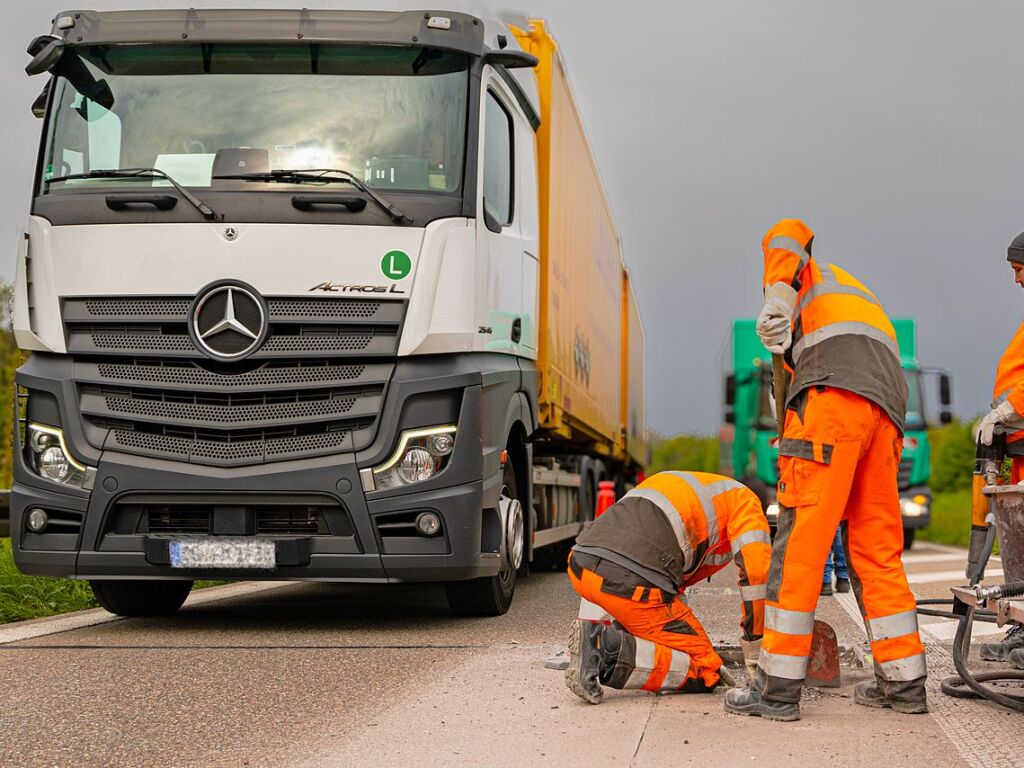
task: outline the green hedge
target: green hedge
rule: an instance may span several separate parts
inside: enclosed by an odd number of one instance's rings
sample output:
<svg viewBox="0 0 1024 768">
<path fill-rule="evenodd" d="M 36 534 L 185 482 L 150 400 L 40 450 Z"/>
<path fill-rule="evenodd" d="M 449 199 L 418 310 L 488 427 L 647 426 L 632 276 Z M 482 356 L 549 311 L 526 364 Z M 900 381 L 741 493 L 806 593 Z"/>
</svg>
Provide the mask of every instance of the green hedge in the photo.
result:
<svg viewBox="0 0 1024 768">
<path fill-rule="evenodd" d="M 955 421 L 951 424 L 929 430 L 929 437 L 932 449 L 932 466 L 931 487 L 937 494 L 967 489 L 971 487 L 975 460 L 976 446 L 973 434 L 972 424 L 968 422 Z"/>
<path fill-rule="evenodd" d="M 719 473 L 719 442 L 717 437 L 684 434 L 669 438 L 656 435 L 652 441 L 651 458 L 647 475 L 666 470 L 686 470 Z"/>
</svg>

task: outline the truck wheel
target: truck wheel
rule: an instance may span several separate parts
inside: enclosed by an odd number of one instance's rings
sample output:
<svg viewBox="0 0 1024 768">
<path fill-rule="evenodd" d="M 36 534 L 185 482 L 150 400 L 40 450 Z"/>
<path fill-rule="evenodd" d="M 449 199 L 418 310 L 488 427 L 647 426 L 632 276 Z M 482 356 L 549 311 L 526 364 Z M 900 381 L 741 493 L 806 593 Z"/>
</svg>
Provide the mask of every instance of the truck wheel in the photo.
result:
<svg viewBox="0 0 1024 768">
<path fill-rule="evenodd" d="M 161 581 L 139 580 L 93 580 L 89 582 L 97 600 L 103 608 L 112 613 L 123 616 L 137 617 L 167 616 L 175 613 L 181 606 L 187 597 L 193 585 L 193 581 L 171 580 Z"/>
<path fill-rule="evenodd" d="M 497 575 L 464 581 L 445 582 L 445 590 L 450 609 L 457 615 L 466 616 L 497 616 L 505 614 L 511 605 L 515 589 L 517 576 L 517 567 L 503 562 Z M 507 499 L 519 499 L 515 473 L 511 452 L 505 467 L 501 495 Z M 517 530 L 517 541 L 511 542 L 511 546 L 519 548 L 520 562 L 525 548 L 525 526 L 520 525 Z"/>
<path fill-rule="evenodd" d="M 903 531 L 904 536 L 903 545 L 903 550 L 906 551 L 910 550 L 913 544 L 915 536 L 915 529 L 909 528 L 904 528 Z"/>
</svg>

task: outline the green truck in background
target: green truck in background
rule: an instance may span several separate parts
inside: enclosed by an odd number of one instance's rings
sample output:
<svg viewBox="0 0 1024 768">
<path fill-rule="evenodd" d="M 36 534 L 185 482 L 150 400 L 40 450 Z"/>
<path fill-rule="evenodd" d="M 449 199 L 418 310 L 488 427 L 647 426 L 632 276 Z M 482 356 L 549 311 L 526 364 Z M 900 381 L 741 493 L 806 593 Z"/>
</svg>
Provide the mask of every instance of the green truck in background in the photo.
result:
<svg viewBox="0 0 1024 768">
<path fill-rule="evenodd" d="M 725 371 L 723 422 L 720 432 L 721 464 L 723 473 L 732 475 L 753 489 L 761 499 L 774 533 L 778 510 L 775 495 L 778 478 L 777 427 L 771 386 L 772 370 L 771 357 L 756 334 L 754 319 L 738 319 L 733 322 L 729 350 L 731 367 Z M 893 319 L 902 361 L 909 388 L 904 448 L 898 471 L 898 480 L 904 531 L 904 549 L 910 549 L 916 530 L 929 525 L 932 494 L 929 487 L 931 468 L 931 455 L 925 410 L 924 376 L 938 375 L 940 409 L 939 418 L 943 424 L 952 421 L 950 376 L 942 370 L 921 368 L 917 357 L 916 324 L 913 318 Z"/>
</svg>

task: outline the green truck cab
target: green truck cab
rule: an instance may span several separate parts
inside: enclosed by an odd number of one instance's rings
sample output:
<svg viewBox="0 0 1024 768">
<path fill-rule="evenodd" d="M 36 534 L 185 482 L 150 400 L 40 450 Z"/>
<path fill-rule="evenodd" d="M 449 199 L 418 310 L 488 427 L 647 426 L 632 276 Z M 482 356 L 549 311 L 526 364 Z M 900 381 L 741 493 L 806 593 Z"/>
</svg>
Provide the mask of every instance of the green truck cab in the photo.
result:
<svg viewBox="0 0 1024 768">
<path fill-rule="evenodd" d="M 777 427 L 771 386 L 772 378 L 771 357 L 756 334 L 754 319 L 743 318 L 733 321 L 729 351 L 732 359 L 726 364 L 723 422 L 720 432 L 721 465 L 723 473 L 732 475 L 753 489 L 760 497 L 773 532 L 778 514 L 775 492 L 778 481 Z M 932 494 L 929 487 L 931 469 L 931 451 L 927 430 L 924 376 L 938 375 L 940 408 L 939 421 L 946 423 L 952 420 L 950 376 L 942 370 L 922 368 L 917 358 L 916 323 L 913 318 L 893 319 L 902 363 L 909 389 L 904 447 L 898 471 L 898 480 L 904 531 L 904 548 L 908 549 L 913 542 L 915 531 L 929 525 Z"/>
</svg>

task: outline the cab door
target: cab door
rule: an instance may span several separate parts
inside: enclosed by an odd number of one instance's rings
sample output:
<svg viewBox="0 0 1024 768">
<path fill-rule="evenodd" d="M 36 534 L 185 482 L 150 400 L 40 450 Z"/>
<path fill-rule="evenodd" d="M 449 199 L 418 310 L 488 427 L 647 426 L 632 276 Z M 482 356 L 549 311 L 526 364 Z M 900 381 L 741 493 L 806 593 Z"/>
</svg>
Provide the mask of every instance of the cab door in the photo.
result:
<svg viewBox="0 0 1024 768">
<path fill-rule="evenodd" d="M 535 155 L 533 129 L 503 82 L 492 72 L 483 95 L 477 228 L 478 252 L 483 262 L 484 285 L 480 295 L 478 342 L 475 348 L 535 358 L 537 342 L 536 318 L 538 249 Z"/>
</svg>

